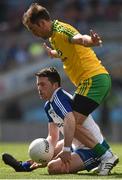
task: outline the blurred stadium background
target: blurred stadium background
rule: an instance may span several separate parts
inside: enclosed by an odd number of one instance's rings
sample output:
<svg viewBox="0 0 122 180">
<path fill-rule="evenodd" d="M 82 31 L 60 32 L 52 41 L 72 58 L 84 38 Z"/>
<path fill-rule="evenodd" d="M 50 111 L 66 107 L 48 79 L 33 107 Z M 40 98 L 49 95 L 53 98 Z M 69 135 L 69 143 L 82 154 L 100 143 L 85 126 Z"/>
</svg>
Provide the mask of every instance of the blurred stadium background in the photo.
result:
<svg viewBox="0 0 122 180">
<path fill-rule="evenodd" d="M 22 23 L 22 16 L 24 12 L 32 2 L 38 2 L 46 7 L 50 11 L 52 18 L 61 20 L 71 24 L 78 28 L 80 32 L 88 34 L 90 29 L 93 29 L 101 35 L 103 42 L 103 47 L 94 49 L 104 65 L 107 67 L 112 76 L 113 87 L 110 95 L 103 105 L 92 114 L 98 123 L 107 139 L 112 142 L 122 142 L 122 137 L 121 133 L 122 125 L 122 0 L 48 0 L 36 0 L 38 1 L 30 0 L 0 0 L 0 142 L 25 142 L 30 141 L 38 137 L 45 137 L 47 133 L 47 119 L 43 107 L 44 103 L 39 98 L 36 86 L 34 73 L 44 67 L 54 66 L 58 68 L 62 78 L 62 86 L 73 95 L 74 87 L 66 76 L 63 71 L 61 61 L 50 60 L 47 56 L 42 46 L 43 41 L 35 37 L 25 29 Z"/>
</svg>

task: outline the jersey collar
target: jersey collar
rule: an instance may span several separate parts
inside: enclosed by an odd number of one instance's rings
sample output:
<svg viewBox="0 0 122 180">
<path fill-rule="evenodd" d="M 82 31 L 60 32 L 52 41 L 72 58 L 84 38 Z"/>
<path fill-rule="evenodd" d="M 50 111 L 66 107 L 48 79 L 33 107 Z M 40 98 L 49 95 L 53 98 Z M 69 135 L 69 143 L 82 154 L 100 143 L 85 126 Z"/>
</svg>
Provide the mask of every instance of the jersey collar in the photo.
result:
<svg viewBox="0 0 122 180">
<path fill-rule="evenodd" d="M 54 31 L 55 26 L 58 24 L 58 20 L 53 20 L 52 23 L 52 28 Z"/>
<path fill-rule="evenodd" d="M 60 86 L 59 88 L 55 90 L 52 96 L 49 101 L 52 102 L 54 98 L 56 93 L 62 88 Z"/>
<path fill-rule="evenodd" d="M 52 32 L 56 31 L 57 23 L 58 25 L 58 20 L 53 20 L 52 23 Z"/>
</svg>

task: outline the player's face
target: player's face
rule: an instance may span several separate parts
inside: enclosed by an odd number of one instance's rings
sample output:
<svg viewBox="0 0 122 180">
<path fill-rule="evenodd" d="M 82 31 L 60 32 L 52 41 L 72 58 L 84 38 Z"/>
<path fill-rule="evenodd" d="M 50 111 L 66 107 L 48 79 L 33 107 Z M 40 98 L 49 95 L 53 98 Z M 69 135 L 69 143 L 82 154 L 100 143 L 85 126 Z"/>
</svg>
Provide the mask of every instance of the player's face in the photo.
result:
<svg viewBox="0 0 122 180">
<path fill-rule="evenodd" d="M 57 83 L 51 83 L 48 78 L 49 77 L 37 77 L 37 86 L 40 98 L 46 100 L 50 100 L 50 99 L 52 96 L 54 92 L 58 87 L 57 88 Z"/>
<path fill-rule="evenodd" d="M 29 27 L 30 30 L 35 36 L 40 37 L 44 39 L 48 39 L 51 35 L 52 30 L 51 29 L 51 22 L 49 21 L 44 20 L 40 20 L 38 24 L 31 24 L 30 22 Z"/>
</svg>

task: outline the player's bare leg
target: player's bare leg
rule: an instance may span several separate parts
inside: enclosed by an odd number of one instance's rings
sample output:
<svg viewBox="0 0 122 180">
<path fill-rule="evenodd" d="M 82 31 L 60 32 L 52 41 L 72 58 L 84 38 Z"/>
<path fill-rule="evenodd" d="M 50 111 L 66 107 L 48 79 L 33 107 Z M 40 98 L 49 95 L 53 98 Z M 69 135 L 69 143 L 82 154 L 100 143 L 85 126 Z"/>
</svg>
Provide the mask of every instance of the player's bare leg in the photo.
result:
<svg viewBox="0 0 122 180">
<path fill-rule="evenodd" d="M 58 174 L 73 173 L 77 173 L 79 171 L 84 170 L 84 164 L 82 160 L 81 159 L 78 154 L 74 153 L 73 152 L 71 156 L 71 160 L 70 164 L 65 165 L 61 160 L 60 158 L 59 158 L 55 160 L 50 161 L 48 164 L 48 170 L 49 174 Z"/>
<path fill-rule="evenodd" d="M 76 125 L 75 138 L 76 138 L 86 146 L 90 148 L 93 148 L 98 142 L 97 140 L 89 130 L 83 127 L 83 124 L 87 117 L 87 116 L 82 115 L 82 114 L 75 111 L 74 110 L 74 114 L 76 121 Z"/>
</svg>

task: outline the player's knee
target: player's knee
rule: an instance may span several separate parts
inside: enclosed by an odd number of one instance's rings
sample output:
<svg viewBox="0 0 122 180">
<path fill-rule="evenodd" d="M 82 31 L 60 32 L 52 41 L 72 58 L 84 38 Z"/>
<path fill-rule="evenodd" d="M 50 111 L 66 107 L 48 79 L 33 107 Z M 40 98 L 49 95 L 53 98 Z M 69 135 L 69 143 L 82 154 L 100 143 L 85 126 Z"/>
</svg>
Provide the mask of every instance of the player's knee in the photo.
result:
<svg viewBox="0 0 122 180">
<path fill-rule="evenodd" d="M 48 163 L 47 167 L 48 169 L 48 173 L 51 174 L 55 174 L 56 172 L 56 166 L 54 161 L 52 161 Z"/>
<path fill-rule="evenodd" d="M 48 173 L 51 174 L 55 174 L 64 173 L 65 171 L 65 169 L 62 165 L 62 161 L 58 160 L 60 161 L 54 160 L 53 160 L 49 162 L 47 166 L 48 170 Z"/>
</svg>

